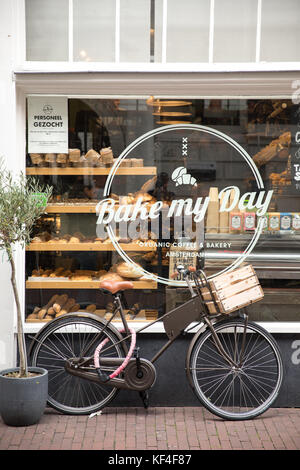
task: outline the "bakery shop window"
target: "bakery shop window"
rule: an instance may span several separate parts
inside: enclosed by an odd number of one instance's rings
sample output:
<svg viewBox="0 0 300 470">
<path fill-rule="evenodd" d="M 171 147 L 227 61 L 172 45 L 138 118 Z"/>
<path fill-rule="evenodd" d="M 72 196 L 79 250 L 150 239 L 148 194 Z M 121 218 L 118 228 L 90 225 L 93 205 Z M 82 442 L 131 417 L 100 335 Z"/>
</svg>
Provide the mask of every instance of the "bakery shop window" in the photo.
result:
<svg viewBox="0 0 300 470">
<path fill-rule="evenodd" d="M 110 319 L 113 300 L 99 291 L 99 279 L 132 280 L 135 289 L 126 293 L 128 319 L 143 322 L 158 318 L 167 310 L 183 302 L 189 295 L 185 286 L 172 284 L 171 275 L 177 262 L 197 265 L 204 262 L 205 271 L 211 276 L 229 267 L 245 253 L 244 261 L 253 265 L 265 292 L 264 300 L 249 307 L 251 318 L 262 321 L 297 321 L 300 286 L 300 208 L 300 154 L 298 130 L 300 112 L 291 99 L 206 99 L 130 98 L 81 98 L 45 96 L 34 102 L 28 97 L 28 136 L 26 160 L 26 172 L 53 186 L 53 194 L 46 211 L 34 228 L 32 241 L 26 252 L 26 322 L 43 322 L 72 311 L 86 310 Z M 181 219 L 182 214 L 193 214 L 191 218 Z M 283 300 L 287 308 L 282 312 Z M 133 218 L 135 212 L 141 217 Z"/>
</svg>

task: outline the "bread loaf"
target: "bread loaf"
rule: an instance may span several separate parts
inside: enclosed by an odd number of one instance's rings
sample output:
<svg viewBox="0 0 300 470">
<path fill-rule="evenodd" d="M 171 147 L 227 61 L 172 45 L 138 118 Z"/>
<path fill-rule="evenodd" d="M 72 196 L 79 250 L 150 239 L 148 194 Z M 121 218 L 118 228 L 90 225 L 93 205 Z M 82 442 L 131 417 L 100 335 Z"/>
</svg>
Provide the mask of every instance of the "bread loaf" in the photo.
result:
<svg viewBox="0 0 300 470">
<path fill-rule="evenodd" d="M 81 155 L 81 153 L 79 149 L 69 149 L 69 158 L 70 162 L 74 163 L 79 162 Z"/>
<path fill-rule="evenodd" d="M 76 303 L 72 306 L 74 307 L 71 307 L 68 313 L 71 313 L 76 312 L 80 310 L 80 304 Z"/>
<path fill-rule="evenodd" d="M 56 315 L 57 316 L 63 315 L 64 314 L 69 313 L 70 310 L 76 303 L 75 299 L 71 298 L 70 297 L 61 309 Z"/>
<path fill-rule="evenodd" d="M 68 300 L 68 296 L 67 294 L 63 294 L 59 296 L 58 297 L 55 302 L 54 304 L 53 302 L 53 308 L 55 312 L 56 313 L 60 312 L 62 308 L 67 301 Z"/>
<path fill-rule="evenodd" d="M 54 310 L 53 306 L 51 307 L 47 310 L 47 315 L 48 315 L 52 317 L 53 317 L 57 314 L 56 313 Z"/>
<path fill-rule="evenodd" d="M 121 276 L 127 278 L 133 279 L 140 278 L 142 275 L 141 268 L 136 267 L 130 264 L 125 262 L 122 262 L 116 266 L 116 272 Z"/>
<path fill-rule="evenodd" d="M 90 305 L 86 307 L 85 311 L 88 312 L 92 313 L 95 312 L 96 308 L 97 308 L 95 304 L 90 304 Z"/>
<path fill-rule="evenodd" d="M 53 295 L 45 306 L 41 308 L 39 312 L 38 313 L 38 317 L 39 319 L 43 319 L 46 315 L 48 310 L 58 298 L 59 296 L 60 295 L 57 294 Z"/>
<path fill-rule="evenodd" d="M 27 316 L 28 319 L 36 319 L 38 318 L 38 314 L 40 310 L 40 308 L 39 307 L 35 307 L 32 313 Z"/>
</svg>

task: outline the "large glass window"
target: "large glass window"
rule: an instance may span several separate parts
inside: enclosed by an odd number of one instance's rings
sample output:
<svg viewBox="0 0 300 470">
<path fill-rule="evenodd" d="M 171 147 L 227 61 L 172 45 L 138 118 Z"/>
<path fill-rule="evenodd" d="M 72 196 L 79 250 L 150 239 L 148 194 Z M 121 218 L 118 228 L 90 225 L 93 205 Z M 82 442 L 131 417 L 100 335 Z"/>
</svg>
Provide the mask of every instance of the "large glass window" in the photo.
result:
<svg viewBox="0 0 300 470">
<path fill-rule="evenodd" d="M 275 61 L 279 62 L 294 61 L 299 61 L 300 57 L 298 45 L 300 36 L 299 27 L 300 3 L 296 0 L 288 0 L 283 3 L 278 0 L 262 0 L 262 7 L 261 40 L 261 61 Z"/>
<path fill-rule="evenodd" d="M 179 0 L 175 0 L 168 3 L 167 22 L 167 45 L 166 58 L 167 62 L 208 62 L 210 11 L 210 2 L 207 0 L 200 2 L 196 1 L 183 2 Z"/>
<path fill-rule="evenodd" d="M 68 39 L 69 29 L 69 4 L 68 0 L 54 0 L 50 2 L 47 0 L 31 0 L 25 2 L 26 12 L 26 59 L 32 61 L 69 61 L 69 43 Z"/>
<path fill-rule="evenodd" d="M 32 151 L 30 136 L 26 158 L 27 176 L 34 175 L 53 186 L 53 196 L 46 213 L 35 228 L 32 242 L 26 252 L 26 321 L 47 321 L 57 314 L 52 308 L 53 296 L 66 303 L 60 312 L 89 309 L 106 318 L 110 316 L 111 298 L 99 292 L 99 279 L 132 279 L 135 288 L 126 294 L 129 307 L 135 304 L 139 314 L 135 321 L 149 321 L 185 300 L 190 292 L 182 285 L 172 285 L 171 276 L 177 261 L 198 265 L 204 255 L 206 273 L 211 276 L 225 269 L 246 253 L 247 257 L 241 262 L 253 265 L 265 292 L 264 300 L 247 307 L 253 319 L 264 321 L 299 321 L 300 209 L 300 166 L 298 137 L 299 106 L 290 99 L 182 99 L 129 98 L 119 97 L 104 99 L 67 97 L 67 150 L 60 153 L 55 150 L 56 141 L 52 152 Z M 114 214 L 122 205 L 124 212 L 140 203 L 140 210 L 160 217 L 146 218 L 144 225 L 122 224 L 122 212 L 114 227 L 114 242 L 118 244 L 118 251 L 99 220 L 99 203 L 104 197 L 111 202 L 105 213 Z M 198 224 L 184 222 L 176 212 L 178 200 L 194 216 L 198 214 Z M 51 122 L 51 96 L 40 107 L 47 118 L 34 117 L 39 122 Z M 114 176 L 108 185 L 110 170 L 118 163 Z M 142 271 L 133 270 L 130 261 L 141 267 Z M 257 229 L 261 220 L 265 223 L 260 234 Z M 161 202 L 160 213 L 157 209 L 156 202 Z M 29 129 L 33 122 L 29 113 Z M 59 122 L 60 114 L 52 122 Z"/>
<path fill-rule="evenodd" d="M 90 0 L 85 1 L 75 0 L 26 0 L 26 61 L 51 61 L 123 63 L 137 62 L 144 63 L 229 63 L 282 62 L 299 61 L 298 44 L 299 40 L 298 21 L 300 10 L 300 3 L 296 0 L 287 0 L 283 3 L 278 0 L 189 0 L 183 2 L 179 0 Z"/>
<path fill-rule="evenodd" d="M 79 0 L 74 0 L 73 4 L 74 14 L 74 60 L 77 61 L 113 62 L 115 59 L 115 2 L 108 0 L 88 0 L 83 2 Z"/>
<path fill-rule="evenodd" d="M 257 12 L 256 3 L 251 0 L 245 0 L 241 1 L 237 0 L 215 0 L 215 7 L 214 32 L 214 62 L 255 62 L 256 40 L 256 30 Z"/>
</svg>

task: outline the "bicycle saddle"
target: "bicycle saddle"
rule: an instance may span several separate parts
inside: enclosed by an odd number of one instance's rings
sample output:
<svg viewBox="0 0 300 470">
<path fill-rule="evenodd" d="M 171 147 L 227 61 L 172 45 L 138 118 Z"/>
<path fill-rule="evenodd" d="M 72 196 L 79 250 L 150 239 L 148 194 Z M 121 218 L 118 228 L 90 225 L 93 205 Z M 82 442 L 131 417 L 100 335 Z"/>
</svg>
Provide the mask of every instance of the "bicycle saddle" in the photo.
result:
<svg viewBox="0 0 300 470">
<path fill-rule="evenodd" d="M 129 289 L 133 289 L 134 286 L 132 282 L 128 281 L 105 280 L 104 280 L 100 282 L 100 287 L 101 289 L 105 289 L 109 291 L 113 294 L 117 293 L 119 291 Z"/>
</svg>

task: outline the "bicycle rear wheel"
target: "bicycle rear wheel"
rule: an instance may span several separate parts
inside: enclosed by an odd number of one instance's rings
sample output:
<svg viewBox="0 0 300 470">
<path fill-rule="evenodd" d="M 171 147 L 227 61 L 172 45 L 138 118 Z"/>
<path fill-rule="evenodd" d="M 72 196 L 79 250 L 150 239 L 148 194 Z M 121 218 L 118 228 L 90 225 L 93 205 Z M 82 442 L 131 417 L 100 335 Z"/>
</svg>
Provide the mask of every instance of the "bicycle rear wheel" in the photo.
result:
<svg viewBox="0 0 300 470">
<path fill-rule="evenodd" d="M 239 366 L 236 367 L 223 357 L 217 348 L 210 329 L 200 336 L 193 348 L 188 366 L 193 389 L 203 405 L 214 414 L 228 420 L 244 420 L 253 418 L 263 413 L 271 406 L 278 394 L 283 379 L 283 366 L 280 352 L 276 342 L 271 335 L 257 324 L 248 322 L 244 337 L 244 330 L 245 322 L 241 319 L 224 320 L 214 326 L 215 332 L 227 354 Z"/>
<path fill-rule="evenodd" d="M 100 384 L 69 374 L 65 368 L 66 361 L 71 358 L 76 358 L 93 356 L 94 350 L 99 343 L 107 338 L 108 342 L 105 346 L 105 350 L 100 356 L 118 358 L 126 355 L 121 343 L 116 344 L 119 340 L 109 326 L 103 331 L 103 323 L 94 319 L 78 315 L 73 315 L 68 317 L 62 317 L 58 320 L 50 323 L 37 337 L 31 353 L 32 365 L 47 369 L 49 378 L 48 389 L 48 404 L 57 410 L 65 414 L 83 415 L 98 411 L 108 404 L 117 394 L 118 389 L 107 384 Z M 95 371 L 93 364 L 87 366 L 87 371 Z M 103 368 L 105 372 L 110 373 L 115 369 Z"/>
</svg>

